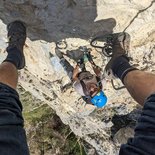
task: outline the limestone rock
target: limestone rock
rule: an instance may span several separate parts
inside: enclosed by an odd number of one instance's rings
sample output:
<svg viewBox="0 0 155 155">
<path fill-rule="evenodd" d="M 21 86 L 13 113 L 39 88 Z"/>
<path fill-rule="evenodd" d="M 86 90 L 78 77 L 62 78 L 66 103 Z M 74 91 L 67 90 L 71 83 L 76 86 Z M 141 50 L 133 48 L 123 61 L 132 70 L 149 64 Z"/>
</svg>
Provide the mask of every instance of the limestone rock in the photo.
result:
<svg viewBox="0 0 155 155">
<path fill-rule="evenodd" d="M 65 41 L 67 44 L 67 48 L 61 51 L 65 53 L 68 50 L 79 50 L 79 46 L 86 46 L 91 48 L 89 44 L 89 39 L 94 36 L 100 34 L 125 31 L 131 34 L 131 47 L 130 54 L 133 58 L 133 62 L 138 68 L 153 72 L 155 71 L 155 58 L 154 54 L 155 50 L 154 46 L 155 30 L 155 2 L 150 0 L 141 1 L 135 0 L 74 0 L 44 0 L 17 0 L 13 1 L 9 0 L 0 1 L 0 54 L 1 54 L 0 61 L 2 62 L 6 56 L 5 49 L 7 45 L 6 30 L 6 24 L 15 20 L 21 20 L 26 23 L 28 30 L 28 36 L 24 50 L 25 52 L 27 63 L 26 68 L 20 72 L 20 76 L 19 81 L 23 88 L 30 92 L 37 98 L 46 103 L 54 109 L 64 123 L 69 125 L 73 132 L 78 136 L 82 138 L 94 147 L 97 151 L 99 155 L 115 155 L 118 151 L 118 149 L 110 139 L 111 135 L 111 129 L 113 125 L 112 120 L 113 116 L 122 114 L 125 115 L 131 112 L 135 107 L 136 103 L 131 98 L 125 89 L 119 91 L 115 91 L 108 80 L 105 86 L 105 92 L 108 97 L 108 103 L 106 107 L 102 109 L 96 109 L 90 105 L 84 105 L 83 101 L 77 93 L 71 87 L 70 81 L 63 69 L 59 65 L 59 60 L 55 55 L 54 49 L 56 41 Z M 93 48 L 94 61 L 104 69 L 104 67 L 108 60 Z M 72 66 L 76 64 L 73 60 L 66 58 L 71 62 Z M 69 89 L 61 90 L 67 85 Z M 117 85 L 121 85 L 120 82 L 116 81 Z"/>
</svg>

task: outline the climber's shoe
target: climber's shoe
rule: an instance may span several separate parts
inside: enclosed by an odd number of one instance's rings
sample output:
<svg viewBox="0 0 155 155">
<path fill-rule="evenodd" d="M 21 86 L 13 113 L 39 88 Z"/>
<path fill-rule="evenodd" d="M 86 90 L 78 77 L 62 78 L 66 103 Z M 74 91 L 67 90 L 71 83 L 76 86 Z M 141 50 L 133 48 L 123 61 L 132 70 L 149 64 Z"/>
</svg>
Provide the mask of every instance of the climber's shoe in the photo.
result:
<svg viewBox="0 0 155 155">
<path fill-rule="evenodd" d="M 118 58 L 122 57 L 128 61 L 129 63 L 129 59 L 127 55 L 129 48 L 130 39 L 130 35 L 128 33 L 124 32 L 120 33 L 112 34 L 111 38 L 112 37 L 111 45 L 112 47 L 112 53 L 113 53 L 111 58 L 107 65 L 106 64 L 105 71 L 105 75 L 109 77 L 108 78 L 116 77 L 113 71 L 115 70 L 115 62 L 116 62 Z"/>
<path fill-rule="evenodd" d="M 7 29 L 8 33 L 7 35 L 8 39 L 8 48 L 7 46 L 6 50 L 8 54 L 7 58 L 3 61 L 7 61 L 12 63 L 17 67 L 15 68 L 20 69 L 24 68 L 25 64 L 25 57 L 23 51 L 24 46 L 26 38 L 26 27 L 24 23 L 20 21 L 15 21 L 7 25 Z"/>
</svg>

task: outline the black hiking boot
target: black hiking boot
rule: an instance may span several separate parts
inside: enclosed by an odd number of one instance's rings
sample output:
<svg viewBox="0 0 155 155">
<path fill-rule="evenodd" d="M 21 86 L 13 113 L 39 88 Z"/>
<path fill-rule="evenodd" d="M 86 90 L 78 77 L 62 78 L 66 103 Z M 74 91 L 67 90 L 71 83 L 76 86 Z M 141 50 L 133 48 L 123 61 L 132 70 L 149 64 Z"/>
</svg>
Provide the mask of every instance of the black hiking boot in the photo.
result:
<svg viewBox="0 0 155 155">
<path fill-rule="evenodd" d="M 108 63 L 105 68 L 105 72 L 106 76 L 110 77 L 108 78 L 113 78 L 114 76 L 113 71 L 115 66 L 114 65 L 115 60 L 120 57 L 123 56 L 129 63 L 129 59 L 127 55 L 128 53 L 130 41 L 130 35 L 128 33 L 124 32 L 120 33 L 112 34 L 112 40 L 111 42 L 112 46 L 111 44 L 112 48 L 112 53 L 113 53 L 111 57 L 112 57 Z"/>
<path fill-rule="evenodd" d="M 7 28 L 8 32 L 7 36 L 8 38 L 8 46 L 6 50 L 8 53 L 8 55 L 5 61 L 7 61 L 12 63 L 17 67 L 15 68 L 20 69 L 24 68 L 25 64 L 25 57 L 23 52 L 23 48 L 25 43 L 26 37 L 26 28 L 23 22 L 19 21 L 15 21 L 13 22 L 9 24 L 8 24 Z"/>
</svg>

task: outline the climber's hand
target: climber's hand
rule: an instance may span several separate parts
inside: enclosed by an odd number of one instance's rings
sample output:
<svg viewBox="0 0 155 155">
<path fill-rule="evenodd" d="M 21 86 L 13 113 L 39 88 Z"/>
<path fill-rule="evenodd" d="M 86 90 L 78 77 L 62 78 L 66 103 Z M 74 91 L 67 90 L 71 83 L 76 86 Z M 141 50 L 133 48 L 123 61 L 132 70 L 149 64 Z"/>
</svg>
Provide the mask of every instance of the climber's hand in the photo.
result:
<svg viewBox="0 0 155 155">
<path fill-rule="evenodd" d="M 79 68 L 79 66 L 77 64 L 73 71 L 73 76 L 72 77 L 73 81 L 78 81 Z"/>
</svg>

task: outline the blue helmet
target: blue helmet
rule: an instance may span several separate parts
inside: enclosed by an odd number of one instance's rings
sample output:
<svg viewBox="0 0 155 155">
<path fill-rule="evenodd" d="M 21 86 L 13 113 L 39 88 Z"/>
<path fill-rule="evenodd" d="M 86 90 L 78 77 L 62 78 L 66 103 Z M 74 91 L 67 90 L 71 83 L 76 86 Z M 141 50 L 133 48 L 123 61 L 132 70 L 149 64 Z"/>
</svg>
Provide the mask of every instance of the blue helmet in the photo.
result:
<svg viewBox="0 0 155 155">
<path fill-rule="evenodd" d="M 101 108 L 106 105 L 107 101 L 107 98 L 103 92 L 104 91 L 100 91 L 99 93 L 94 96 L 91 100 L 91 103 L 99 108 Z"/>
</svg>

